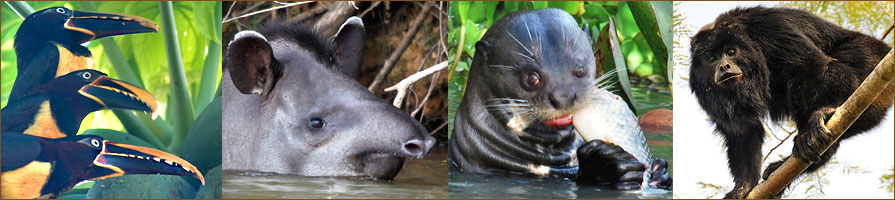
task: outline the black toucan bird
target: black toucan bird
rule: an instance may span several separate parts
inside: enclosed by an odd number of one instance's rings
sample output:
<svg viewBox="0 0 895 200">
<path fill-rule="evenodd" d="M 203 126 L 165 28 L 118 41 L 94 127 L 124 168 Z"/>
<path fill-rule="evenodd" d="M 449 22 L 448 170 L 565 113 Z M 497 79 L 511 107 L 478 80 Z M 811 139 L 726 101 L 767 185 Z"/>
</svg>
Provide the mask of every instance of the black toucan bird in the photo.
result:
<svg viewBox="0 0 895 200">
<path fill-rule="evenodd" d="M 45 138 L 11 132 L 2 132 L 2 139 L 2 173 L 0 177 L 2 181 L 0 195 L 4 199 L 17 199 L 47 197 L 56 197 L 61 193 L 68 190 L 81 181 L 101 179 L 129 174 L 161 174 L 187 176 L 198 178 L 204 186 L 204 177 L 192 164 L 176 156 L 151 148 L 109 142 L 100 137 L 91 135 L 78 135 L 55 139 Z"/>
<path fill-rule="evenodd" d="M 94 69 L 94 61 L 91 53 L 87 48 L 80 45 L 85 42 L 104 37 L 126 34 L 150 32 L 157 32 L 159 26 L 151 21 L 144 18 L 129 15 L 78 11 L 60 7 L 51 7 L 33 13 L 24 19 L 16 33 L 14 41 L 14 48 L 17 58 L 17 76 L 8 99 L 12 102 L 54 78 L 79 69 Z"/>
<path fill-rule="evenodd" d="M 52 80 L 19 99 L 10 102 L 2 110 L 0 118 L 3 124 L 0 128 L 4 132 L 18 132 L 48 138 L 58 138 L 75 135 L 78 131 L 82 120 L 86 115 L 99 110 L 110 108 L 128 109 L 154 113 L 157 108 L 157 101 L 151 94 L 143 89 L 119 80 L 108 78 L 104 73 L 94 70 L 87 69 L 75 71 Z"/>
</svg>

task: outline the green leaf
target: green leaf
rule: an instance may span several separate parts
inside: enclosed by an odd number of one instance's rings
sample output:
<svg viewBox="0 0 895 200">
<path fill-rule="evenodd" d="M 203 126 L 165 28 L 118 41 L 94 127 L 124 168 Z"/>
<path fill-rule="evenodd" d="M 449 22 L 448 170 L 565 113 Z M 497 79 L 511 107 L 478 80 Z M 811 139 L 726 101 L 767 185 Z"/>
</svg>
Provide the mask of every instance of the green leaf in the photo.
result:
<svg viewBox="0 0 895 200">
<path fill-rule="evenodd" d="M 548 7 L 548 3 L 545 1 L 532 1 L 532 5 L 533 9 L 543 9 Z"/>
<path fill-rule="evenodd" d="M 208 49 L 208 54 L 205 60 L 200 84 L 194 105 L 196 111 L 203 110 L 208 103 L 214 98 L 214 93 L 220 80 L 219 75 L 221 72 L 221 61 L 222 49 L 221 44 L 209 40 Z"/>
<path fill-rule="evenodd" d="M 657 61 L 659 66 L 658 66 L 653 69 L 662 70 L 655 73 L 665 76 L 666 80 L 669 80 L 666 72 L 668 64 L 669 54 L 668 48 L 659 28 L 659 24 L 657 16 L 649 2 L 639 1 L 632 1 L 627 3 L 630 9 L 636 24 L 640 30 Z"/>
<path fill-rule="evenodd" d="M 192 2 L 192 11 L 194 15 L 195 23 L 198 27 L 198 30 L 209 40 L 219 43 L 221 43 L 221 33 L 217 27 L 221 25 L 220 21 L 214 21 L 221 17 L 215 16 L 220 14 L 220 9 L 214 9 L 222 3 L 218 1 L 209 2 L 196 1 Z"/>
<path fill-rule="evenodd" d="M 205 176 L 206 183 L 199 189 L 195 198 L 198 199 L 222 199 L 222 166 L 219 165 L 206 173 Z"/>
<path fill-rule="evenodd" d="M 190 199 L 195 197 L 196 192 L 190 184 L 181 176 L 167 175 L 156 175 L 138 174 L 136 175 L 127 175 L 97 180 L 87 194 L 87 198 L 92 199 Z"/>
<path fill-rule="evenodd" d="M 222 143 L 222 110 L 222 98 L 215 98 L 197 118 L 190 129 L 189 133 L 186 138 L 182 150 L 179 155 L 184 159 L 196 166 L 200 171 L 204 172 L 222 164 L 222 153 L 221 149 Z"/>
<path fill-rule="evenodd" d="M 613 87 L 619 90 L 613 92 L 623 98 L 631 110 L 636 114 L 636 110 L 633 104 L 630 82 L 626 64 L 625 57 L 622 53 L 618 38 L 616 32 L 614 19 L 610 19 L 608 25 L 603 28 L 599 34 L 591 32 L 592 34 L 597 35 L 600 55 L 602 62 L 599 64 L 604 72 L 609 72 L 615 70 L 615 76 L 609 80 L 614 82 Z"/>
<path fill-rule="evenodd" d="M 578 14 L 579 6 L 579 2 L 575 1 L 548 1 L 548 7 L 561 9 L 565 11 L 571 15 L 575 16 Z"/>
</svg>

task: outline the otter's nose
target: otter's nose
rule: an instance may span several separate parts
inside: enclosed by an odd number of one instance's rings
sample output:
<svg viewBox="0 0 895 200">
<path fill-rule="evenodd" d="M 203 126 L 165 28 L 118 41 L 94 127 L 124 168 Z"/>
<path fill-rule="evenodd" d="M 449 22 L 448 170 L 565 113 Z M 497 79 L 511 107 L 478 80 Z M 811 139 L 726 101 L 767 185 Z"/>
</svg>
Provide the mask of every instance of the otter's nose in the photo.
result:
<svg viewBox="0 0 895 200">
<path fill-rule="evenodd" d="M 568 89 L 566 90 L 558 89 L 551 92 L 549 96 L 550 104 L 556 109 L 562 109 L 574 105 L 577 96 L 574 90 Z"/>
</svg>

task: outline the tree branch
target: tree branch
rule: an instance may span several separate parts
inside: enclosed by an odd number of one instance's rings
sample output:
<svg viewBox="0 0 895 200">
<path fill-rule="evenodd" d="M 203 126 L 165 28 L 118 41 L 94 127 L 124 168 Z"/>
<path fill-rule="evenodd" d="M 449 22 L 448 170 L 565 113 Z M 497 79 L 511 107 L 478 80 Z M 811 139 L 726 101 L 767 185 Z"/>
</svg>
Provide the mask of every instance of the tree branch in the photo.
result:
<svg viewBox="0 0 895 200">
<path fill-rule="evenodd" d="M 857 89 L 836 111 L 826 124 L 826 126 L 831 132 L 834 138 L 829 143 L 821 144 L 824 148 L 822 152 L 826 152 L 827 149 L 840 138 L 840 137 L 865 110 L 876 100 L 879 95 L 895 78 L 895 49 L 893 49 L 883 58 L 873 71 Z M 768 179 L 762 182 L 754 188 L 752 190 L 747 197 L 749 199 L 767 199 L 782 191 L 808 167 L 811 163 L 792 156 L 770 175 Z"/>
<path fill-rule="evenodd" d="M 397 90 L 398 92 L 396 97 L 393 103 L 393 105 L 399 108 L 403 100 L 406 95 L 407 90 L 409 90 L 410 85 L 427 76 L 444 69 L 447 67 L 447 61 L 444 61 L 433 66 L 427 69 L 420 72 L 414 74 L 408 77 L 391 87 L 385 89 L 384 91 L 388 92 Z"/>
<path fill-rule="evenodd" d="M 374 80 L 368 88 L 368 90 L 376 94 L 376 91 L 379 87 L 384 81 L 386 77 L 391 71 L 404 52 L 413 40 L 416 34 L 422 23 L 427 16 L 432 7 L 432 2 L 426 2 L 419 14 L 416 17 L 412 23 L 411 26 L 400 42 L 398 47 L 389 57 L 385 62 L 382 69 L 379 71 Z"/>
</svg>

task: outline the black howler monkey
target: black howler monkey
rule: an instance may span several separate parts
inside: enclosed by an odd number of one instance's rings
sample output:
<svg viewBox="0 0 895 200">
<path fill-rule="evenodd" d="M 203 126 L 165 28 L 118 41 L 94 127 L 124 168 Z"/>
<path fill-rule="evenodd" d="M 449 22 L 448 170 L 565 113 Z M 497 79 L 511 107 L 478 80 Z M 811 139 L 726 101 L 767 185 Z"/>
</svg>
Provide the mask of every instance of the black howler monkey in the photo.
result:
<svg viewBox="0 0 895 200">
<path fill-rule="evenodd" d="M 691 45 L 692 60 L 689 83 L 700 104 L 716 126 L 716 131 L 722 135 L 726 143 L 730 169 L 736 185 L 724 198 L 744 198 L 758 182 L 761 175 L 761 149 L 764 137 L 764 130 L 760 120 L 767 115 L 774 121 L 788 119 L 795 122 L 799 133 L 794 139 L 793 155 L 801 159 L 815 162 L 805 172 L 814 172 L 831 158 L 839 146 L 838 141 L 823 155 L 813 141 L 832 140 L 831 132 L 823 126 L 836 107 L 840 106 L 855 90 L 891 48 L 886 43 L 867 35 L 845 29 L 801 10 L 778 8 L 753 7 L 735 9 L 722 14 L 712 23 L 704 27 L 692 38 Z M 843 135 L 840 140 L 852 137 L 878 125 L 895 99 L 895 83 L 887 86 L 883 92 Z M 782 164 L 782 160 L 770 164 L 764 173 L 764 179 Z"/>
</svg>

